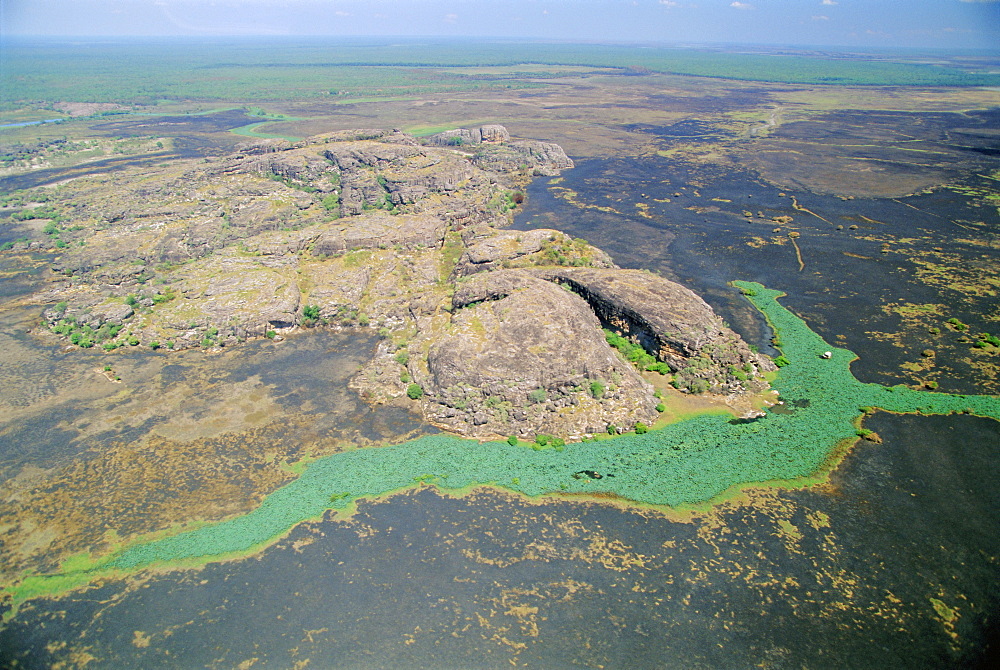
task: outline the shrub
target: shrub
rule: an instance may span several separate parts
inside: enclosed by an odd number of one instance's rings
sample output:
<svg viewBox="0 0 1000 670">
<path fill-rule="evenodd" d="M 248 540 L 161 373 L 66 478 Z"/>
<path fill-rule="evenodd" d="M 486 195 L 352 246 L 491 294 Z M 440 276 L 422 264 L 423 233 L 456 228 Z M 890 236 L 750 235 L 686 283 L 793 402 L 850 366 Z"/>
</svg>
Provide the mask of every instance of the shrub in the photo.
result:
<svg viewBox="0 0 1000 670">
<path fill-rule="evenodd" d="M 661 413 L 665 411 L 666 407 L 663 403 L 660 403 L 655 406 L 656 411 Z"/>
<path fill-rule="evenodd" d="M 320 319 L 320 307 L 317 305 L 304 305 L 302 312 L 304 318 L 312 321 L 316 321 Z"/>
<path fill-rule="evenodd" d="M 507 443 L 512 446 L 516 446 L 518 443 L 518 438 L 514 435 L 510 435 L 507 440 Z"/>
<path fill-rule="evenodd" d="M 408 364 L 409 358 L 409 354 L 405 351 L 401 351 L 395 355 L 395 359 L 398 364 L 405 366 Z"/>
<path fill-rule="evenodd" d="M 542 403 L 546 401 L 547 397 L 545 389 L 539 388 L 529 393 L 528 397 L 530 401 L 537 404 Z"/>
<path fill-rule="evenodd" d="M 407 396 L 413 400 L 417 400 L 423 397 L 424 391 L 420 385 L 416 383 L 411 383 L 407 389 Z"/>
<path fill-rule="evenodd" d="M 783 354 L 773 359 L 774 364 L 779 367 L 784 367 L 790 364 L 790 360 L 786 357 Z"/>
<path fill-rule="evenodd" d="M 265 336 L 269 339 L 273 339 L 275 338 L 277 334 L 275 330 L 270 330 L 266 331 Z"/>
<path fill-rule="evenodd" d="M 129 337 L 127 341 L 130 346 L 137 346 L 139 343 L 139 339 L 135 336 L 134 335 Z"/>
<path fill-rule="evenodd" d="M 706 393 L 709 389 L 709 385 L 707 381 L 703 379 L 696 379 L 691 381 L 689 388 L 690 392 L 696 394 Z"/>
<path fill-rule="evenodd" d="M 969 327 L 958 319 L 953 317 L 948 319 L 946 323 L 950 324 L 956 331 L 963 331 Z"/>
<path fill-rule="evenodd" d="M 160 347 L 160 343 L 157 341 L 153 341 L 149 343 L 149 347 L 154 350 L 158 349 Z"/>
<path fill-rule="evenodd" d="M 340 204 L 340 199 L 339 194 L 334 192 L 324 197 L 321 202 L 324 209 L 330 212 L 339 212 Z"/>
<path fill-rule="evenodd" d="M 634 429 L 635 433 L 638 435 L 644 434 L 648 432 L 648 426 L 641 422 L 636 422 Z"/>
<path fill-rule="evenodd" d="M 215 341 L 213 339 L 206 337 L 200 343 L 201 347 L 205 348 L 209 348 L 215 345 Z"/>
<path fill-rule="evenodd" d="M 546 446 L 549 442 L 551 438 L 547 435 L 543 434 L 539 434 L 535 436 L 535 443 L 541 446 Z"/>
<path fill-rule="evenodd" d="M 607 433 L 610 435 L 615 435 L 619 432 L 616 426 L 612 424 L 609 424 L 606 429 Z"/>
<path fill-rule="evenodd" d="M 591 382 L 589 389 L 592 396 L 596 399 L 600 399 L 604 396 L 605 388 L 603 384 L 599 381 L 596 380 Z"/>
</svg>

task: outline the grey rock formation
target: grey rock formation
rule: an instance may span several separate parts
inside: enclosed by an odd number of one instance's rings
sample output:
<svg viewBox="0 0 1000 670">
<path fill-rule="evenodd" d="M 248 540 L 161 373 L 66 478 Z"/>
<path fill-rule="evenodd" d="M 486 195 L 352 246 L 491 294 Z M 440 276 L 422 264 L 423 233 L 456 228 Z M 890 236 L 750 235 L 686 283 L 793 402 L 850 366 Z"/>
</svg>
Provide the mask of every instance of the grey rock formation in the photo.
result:
<svg viewBox="0 0 1000 670">
<path fill-rule="evenodd" d="M 742 339 L 724 324 L 707 303 L 693 292 L 678 284 L 644 271 L 576 268 L 555 268 L 535 271 L 536 275 L 568 286 L 585 299 L 604 323 L 637 342 L 676 372 L 682 388 L 700 391 L 707 390 L 717 393 L 732 393 L 766 388 L 759 372 L 775 369 L 769 359 L 754 353 Z"/>
<path fill-rule="evenodd" d="M 516 269 L 479 274 L 461 286 L 453 298 L 456 309 L 449 332 L 437 340 L 428 353 L 425 410 L 431 419 L 458 431 L 476 435 L 515 433 L 526 436 L 539 433 L 580 435 L 605 429 L 608 424 L 630 428 L 637 422 L 653 422 L 657 415 L 651 386 L 608 347 L 596 316 L 584 300 L 558 286 Z M 605 390 L 595 396 L 590 387 L 596 382 Z"/>
<path fill-rule="evenodd" d="M 483 238 L 470 239 L 468 248 L 459 260 L 454 271 L 457 277 L 474 273 L 512 267 L 529 267 L 557 263 L 585 265 L 589 267 L 608 268 L 617 267 L 606 253 L 588 244 L 573 240 L 563 233 L 549 229 L 537 229 L 529 231 L 491 231 Z"/>
<path fill-rule="evenodd" d="M 445 131 L 423 138 L 423 143 L 434 146 L 446 146 L 457 147 L 478 145 L 484 142 L 491 143 L 502 143 L 510 140 L 510 136 L 505 126 L 493 124 L 471 129 L 458 129 Z"/>
<path fill-rule="evenodd" d="M 301 142 L 253 142 L 215 161 L 181 161 L 171 166 L 71 181 L 57 196 L 72 203 L 62 249 L 52 267 L 63 281 L 44 293 L 45 319 L 61 335 L 108 348 L 156 344 L 176 349 L 227 346 L 249 337 L 307 326 L 378 328 L 384 336 L 370 362 L 353 379 L 352 386 L 373 403 L 404 397 L 409 383 L 419 383 L 425 394 L 419 404 L 427 420 L 456 432 L 477 436 L 550 434 L 566 438 L 656 421 L 658 400 L 640 372 L 608 345 L 602 326 L 614 328 L 668 364 L 682 390 L 737 394 L 763 388 L 760 371 L 772 368 L 766 358 L 755 355 L 693 292 L 648 273 L 619 269 L 603 251 L 555 230 L 505 231 L 532 175 L 557 173 L 573 163 L 556 144 L 511 140 L 503 126 L 485 126 L 449 136 L 474 139 L 473 152 L 442 146 L 447 133 L 424 145 L 398 131 L 364 130 L 333 133 Z"/>
<path fill-rule="evenodd" d="M 537 176 L 554 176 L 562 170 L 571 168 L 575 165 L 558 144 L 527 140 L 495 145 L 484 145 L 478 148 L 472 159 L 474 165 L 488 171 L 503 173 L 521 172 Z"/>
</svg>

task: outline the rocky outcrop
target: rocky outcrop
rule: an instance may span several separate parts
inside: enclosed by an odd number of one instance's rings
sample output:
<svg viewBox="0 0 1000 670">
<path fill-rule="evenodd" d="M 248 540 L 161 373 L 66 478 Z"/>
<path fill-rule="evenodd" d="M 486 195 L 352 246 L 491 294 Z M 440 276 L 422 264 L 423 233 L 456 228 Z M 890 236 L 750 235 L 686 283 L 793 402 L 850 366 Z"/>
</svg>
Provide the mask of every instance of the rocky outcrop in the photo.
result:
<svg viewBox="0 0 1000 670">
<path fill-rule="evenodd" d="M 380 140 L 331 145 L 324 150 L 324 155 L 339 171 L 341 188 L 341 214 L 355 215 L 372 208 L 391 209 L 398 206 L 412 204 L 435 194 L 450 194 L 463 187 L 475 188 L 480 182 L 475 180 L 482 175 L 464 157 L 441 151 L 429 151 L 417 146 L 401 143 L 391 144 Z"/>
<path fill-rule="evenodd" d="M 485 125 L 478 128 L 468 129 L 458 129 L 445 131 L 423 138 L 423 143 L 434 146 L 447 146 L 454 147 L 476 145 L 483 143 L 501 143 L 510 141 L 510 136 L 506 128 L 501 125 Z"/>
<path fill-rule="evenodd" d="M 610 424 L 630 429 L 637 422 L 653 422 L 657 415 L 651 386 L 608 347 L 596 316 L 584 300 L 556 285 L 515 269 L 478 275 L 457 289 L 453 301 L 456 310 L 448 333 L 437 339 L 428 354 L 425 384 L 425 412 L 432 421 L 471 435 L 516 434 L 525 437 L 540 433 L 576 436 L 604 431 Z"/>
<path fill-rule="evenodd" d="M 612 348 L 601 326 L 620 333 L 666 364 L 677 387 L 690 392 L 745 393 L 764 387 L 760 372 L 771 367 L 767 359 L 756 355 L 693 292 L 648 273 L 617 268 L 605 252 L 555 230 L 505 231 L 533 174 L 553 174 L 573 164 L 556 144 L 511 140 L 503 126 L 484 126 L 468 133 L 474 152 L 423 143 L 397 131 L 363 130 L 329 134 L 301 142 L 253 142 L 218 160 L 181 162 L 174 167 L 75 180 L 48 197 L 66 219 L 60 230 L 63 251 L 52 265 L 64 282 L 38 298 L 51 306 L 43 313 L 50 330 L 82 347 L 142 346 L 216 349 L 258 336 L 274 336 L 304 327 L 376 327 L 384 338 L 351 385 L 372 403 L 415 395 L 427 420 L 450 430 L 479 437 L 549 434 L 568 439 L 655 422 L 658 401 L 641 371 Z"/>
<path fill-rule="evenodd" d="M 707 303 L 687 288 L 647 272 L 636 270 L 608 270 L 577 268 L 555 268 L 536 271 L 537 276 L 564 285 L 585 299 L 605 325 L 638 343 L 677 373 L 677 386 L 698 392 L 735 393 L 766 388 L 760 372 L 775 369 L 770 360 L 751 351 L 747 344 L 718 317 Z"/>
<path fill-rule="evenodd" d="M 477 149 L 472 159 L 473 164 L 484 170 L 501 173 L 520 172 L 535 176 L 556 176 L 561 170 L 573 168 L 573 162 L 558 144 L 527 140 L 495 145 L 485 145 Z"/>
<path fill-rule="evenodd" d="M 430 215 L 410 215 L 406 214 L 392 215 L 386 212 L 375 212 L 366 215 L 344 219 L 342 224 L 329 226 L 315 238 L 311 250 L 314 255 L 329 256 L 355 249 L 387 248 L 397 246 L 407 249 L 423 246 L 439 247 L 446 233 L 446 224 L 441 218 Z"/>
<path fill-rule="evenodd" d="M 505 268 L 562 265 L 572 265 L 603 268 L 613 268 L 617 267 L 606 253 L 580 240 L 574 240 L 563 233 L 549 229 L 537 229 L 529 231 L 492 231 L 486 238 L 473 240 L 456 265 L 454 273 L 459 276 Z"/>
</svg>

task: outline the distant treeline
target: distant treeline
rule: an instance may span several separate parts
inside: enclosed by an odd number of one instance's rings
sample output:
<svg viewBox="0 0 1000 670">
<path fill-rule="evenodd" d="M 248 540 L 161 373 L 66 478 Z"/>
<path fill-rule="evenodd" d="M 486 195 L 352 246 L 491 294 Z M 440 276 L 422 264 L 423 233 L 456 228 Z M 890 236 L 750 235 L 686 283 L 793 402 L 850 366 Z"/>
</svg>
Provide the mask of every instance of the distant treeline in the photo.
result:
<svg viewBox="0 0 1000 670">
<path fill-rule="evenodd" d="M 779 83 L 898 86 L 1000 86 L 1000 75 L 968 71 L 943 64 L 930 64 L 928 56 L 883 53 L 871 55 L 753 49 L 716 50 L 615 45 L 452 41 L 445 42 L 330 40 L 162 40 L 149 43 L 39 40 L 9 40 L 4 49 L 5 65 L 0 73 L 1 103 L 7 110 L 25 102 L 61 101 L 135 103 L 151 103 L 157 100 L 251 100 L 306 99 L 334 94 L 360 98 L 402 96 L 439 92 L 540 86 L 528 79 L 567 75 L 558 71 L 559 65 L 620 69 L 622 74 L 665 73 Z M 510 67 L 514 72 L 491 76 L 439 68 Z M 554 70 L 517 73 L 517 65 L 553 66 Z"/>
</svg>

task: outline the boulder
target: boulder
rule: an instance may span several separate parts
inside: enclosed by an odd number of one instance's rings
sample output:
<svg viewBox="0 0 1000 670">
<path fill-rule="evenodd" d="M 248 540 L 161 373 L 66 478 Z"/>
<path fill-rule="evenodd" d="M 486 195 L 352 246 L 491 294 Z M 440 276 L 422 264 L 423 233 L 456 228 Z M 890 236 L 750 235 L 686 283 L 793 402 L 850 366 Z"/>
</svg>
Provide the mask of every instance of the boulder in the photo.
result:
<svg viewBox="0 0 1000 670">
<path fill-rule="evenodd" d="M 429 418 L 453 430 L 479 436 L 516 432 L 525 436 L 538 433 L 583 434 L 589 424 L 630 426 L 654 421 L 657 413 L 651 387 L 608 346 L 596 316 L 584 300 L 569 291 L 517 269 L 479 274 L 458 288 L 452 301 L 456 309 L 450 329 L 431 346 L 427 361 L 428 378 L 420 380 L 426 392 L 425 405 Z M 607 391 L 596 398 L 590 387 L 595 382 Z"/>
</svg>

